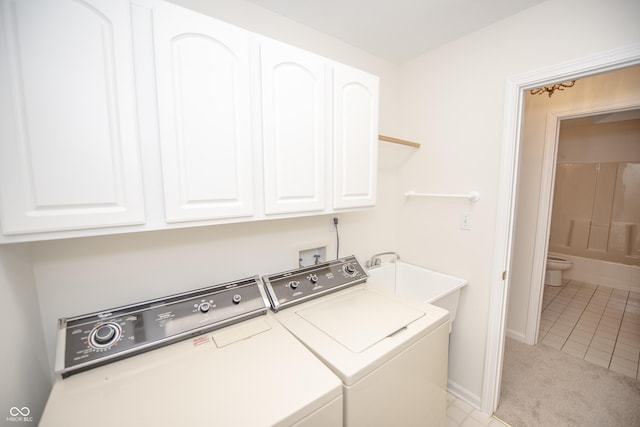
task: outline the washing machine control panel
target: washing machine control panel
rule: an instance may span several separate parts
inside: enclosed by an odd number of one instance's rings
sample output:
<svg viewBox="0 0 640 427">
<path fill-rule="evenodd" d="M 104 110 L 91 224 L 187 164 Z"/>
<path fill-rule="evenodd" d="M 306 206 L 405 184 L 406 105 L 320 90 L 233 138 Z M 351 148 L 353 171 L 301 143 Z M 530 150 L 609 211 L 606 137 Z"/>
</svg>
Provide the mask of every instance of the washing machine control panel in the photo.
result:
<svg viewBox="0 0 640 427">
<path fill-rule="evenodd" d="M 266 313 L 270 305 L 259 278 L 259 276 L 213 286 L 171 296 L 76 317 L 59 319 L 59 323 L 56 371 L 64 378 L 72 374 L 145 351 Z"/>
<path fill-rule="evenodd" d="M 351 256 L 293 270 L 262 277 L 273 310 L 277 311 L 285 307 L 293 305 L 351 286 L 365 282 L 368 276 L 354 256 Z"/>
</svg>

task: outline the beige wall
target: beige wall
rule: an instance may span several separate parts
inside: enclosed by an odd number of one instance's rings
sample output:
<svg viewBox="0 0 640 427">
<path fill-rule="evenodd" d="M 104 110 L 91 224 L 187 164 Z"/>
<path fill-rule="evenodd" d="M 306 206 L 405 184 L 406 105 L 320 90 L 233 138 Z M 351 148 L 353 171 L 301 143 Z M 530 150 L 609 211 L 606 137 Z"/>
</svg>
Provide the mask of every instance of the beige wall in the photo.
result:
<svg viewBox="0 0 640 427">
<path fill-rule="evenodd" d="M 407 190 L 443 193 L 465 193 L 476 189 L 482 196 L 474 205 L 464 200 L 438 199 L 402 200 L 397 223 L 399 227 L 399 248 L 404 260 L 468 279 L 469 285 L 462 293 L 455 330 L 451 336 L 449 379 L 457 391 L 473 402 L 481 401 L 491 286 L 502 286 L 502 281 L 492 282 L 493 253 L 505 108 L 505 86 L 511 77 L 635 43 L 640 42 L 640 29 L 632 16 L 640 16 L 640 2 L 625 0 L 611 2 L 571 0 L 551 0 L 403 64 L 401 74 L 403 97 L 403 129 L 409 138 L 423 143 L 422 147 L 410 156 L 400 173 L 399 194 Z M 600 91 L 566 92 L 551 98 L 537 98 L 538 111 L 531 118 L 544 136 L 544 119 L 549 108 L 584 104 L 596 100 Z M 524 289 L 510 290 L 510 298 L 515 295 L 509 307 L 509 323 L 515 322 L 517 328 L 524 328 L 528 306 L 527 272 L 522 283 L 511 279 L 512 286 L 525 285 Z M 525 157 L 530 164 L 523 170 L 531 176 L 533 187 L 518 200 L 526 200 L 531 212 L 536 212 L 540 178 L 539 152 L 534 150 Z M 640 88 L 637 78 L 635 85 L 624 86 L 622 81 L 608 84 L 601 92 L 614 96 Z M 458 229 L 463 212 L 472 213 L 472 231 Z M 535 147 L 542 142 L 533 131 Z M 528 246 L 532 243 L 528 235 L 521 240 Z"/>
<path fill-rule="evenodd" d="M 52 383 L 43 335 L 35 280 L 32 265 L 32 251 L 30 245 L 0 245 L 0 300 L 3 306 L 0 312 L 0 340 L 2 344 L 2 362 L 0 366 L 0 376 L 2 383 L 0 387 L 0 421 L 10 416 L 10 408 L 16 407 L 21 409 L 27 407 L 37 426 Z"/>
</svg>

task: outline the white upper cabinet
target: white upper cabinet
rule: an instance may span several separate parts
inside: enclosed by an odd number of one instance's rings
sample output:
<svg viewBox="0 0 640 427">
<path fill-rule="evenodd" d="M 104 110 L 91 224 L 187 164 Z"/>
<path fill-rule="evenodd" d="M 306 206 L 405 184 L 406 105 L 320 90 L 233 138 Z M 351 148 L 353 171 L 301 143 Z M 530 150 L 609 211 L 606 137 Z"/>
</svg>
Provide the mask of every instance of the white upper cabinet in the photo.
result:
<svg viewBox="0 0 640 427">
<path fill-rule="evenodd" d="M 144 223 L 145 218 L 135 106 L 130 12 L 128 0 L 0 0 L 0 221 L 5 235 Z"/>
<path fill-rule="evenodd" d="M 375 205 L 376 199 L 378 120 L 379 77 L 336 63 L 333 74 L 333 208 L 338 209 L 362 207 Z"/>
<path fill-rule="evenodd" d="M 158 100 L 165 211 L 167 222 L 172 222 L 252 216 L 254 212 L 252 135 L 250 81 L 250 33 L 241 30 L 210 18 L 181 8 L 164 5 L 153 9 L 154 39 L 157 68 Z"/>
<path fill-rule="evenodd" d="M 317 211 L 325 209 L 326 177 L 326 158 L 328 126 L 326 108 L 327 90 L 327 59 L 272 41 L 264 41 L 261 46 L 262 120 L 265 214 L 272 214 Z"/>
<path fill-rule="evenodd" d="M 0 0 L 0 243 L 41 240 L 325 214 L 375 205 L 377 151 L 378 77 L 161 0 Z"/>
</svg>

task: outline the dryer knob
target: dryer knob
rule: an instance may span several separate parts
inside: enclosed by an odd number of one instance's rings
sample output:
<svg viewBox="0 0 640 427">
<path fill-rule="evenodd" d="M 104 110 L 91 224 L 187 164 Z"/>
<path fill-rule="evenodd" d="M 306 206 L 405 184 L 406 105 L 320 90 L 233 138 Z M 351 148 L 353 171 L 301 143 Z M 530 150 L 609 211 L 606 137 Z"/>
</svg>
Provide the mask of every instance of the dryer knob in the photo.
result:
<svg viewBox="0 0 640 427">
<path fill-rule="evenodd" d="M 352 263 L 347 263 L 343 268 L 344 272 L 348 274 L 348 275 L 352 275 L 355 274 L 356 270 L 356 268 L 354 264 Z"/>
<path fill-rule="evenodd" d="M 312 283 L 314 284 L 318 282 L 318 278 L 316 274 L 311 274 L 308 276 L 308 280 Z"/>
<path fill-rule="evenodd" d="M 299 282 L 294 280 L 289 282 L 289 287 L 294 290 L 297 289 L 300 283 Z"/>
<path fill-rule="evenodd" d="M 240 294 L 235 294 L 232 299 L 232 300 L 234 304 L 238 304 L 240 303 L 242 298 Z"/>
</svg>

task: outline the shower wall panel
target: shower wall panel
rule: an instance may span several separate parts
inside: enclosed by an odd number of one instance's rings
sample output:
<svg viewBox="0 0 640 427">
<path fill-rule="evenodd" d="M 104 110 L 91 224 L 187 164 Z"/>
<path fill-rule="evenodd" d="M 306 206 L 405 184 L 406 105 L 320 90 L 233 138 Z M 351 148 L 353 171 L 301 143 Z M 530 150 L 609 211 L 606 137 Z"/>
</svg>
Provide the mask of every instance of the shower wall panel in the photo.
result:
<svg viewBox="0 0 640 427">
<path fill-rule="evenodd" d="M 561 163 L 557 164 L 549 246 L 550 251 L 589 258 L 640 266 L 640 235 L 637 230 L 640 223 L 640 162 L 610 162 L 608 163 Z"/>
</svg>

